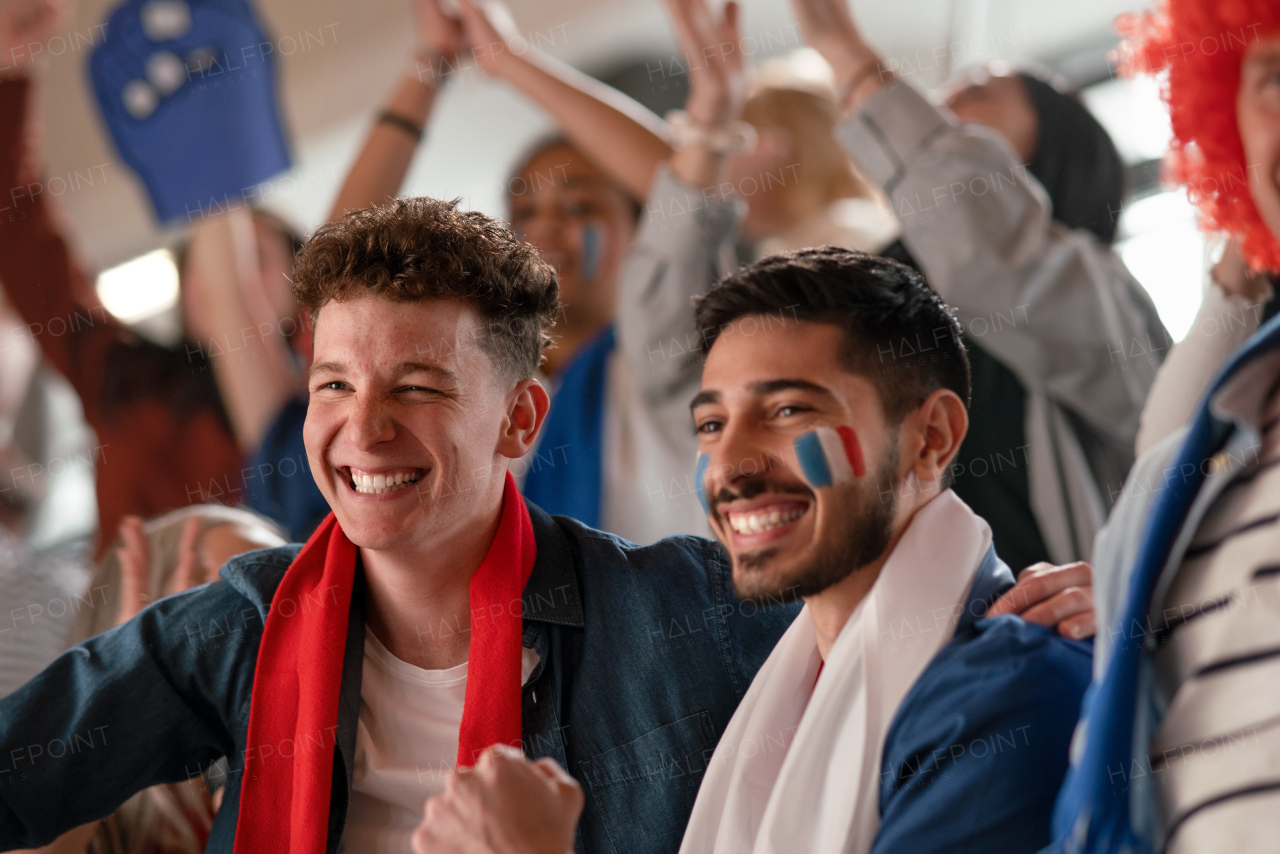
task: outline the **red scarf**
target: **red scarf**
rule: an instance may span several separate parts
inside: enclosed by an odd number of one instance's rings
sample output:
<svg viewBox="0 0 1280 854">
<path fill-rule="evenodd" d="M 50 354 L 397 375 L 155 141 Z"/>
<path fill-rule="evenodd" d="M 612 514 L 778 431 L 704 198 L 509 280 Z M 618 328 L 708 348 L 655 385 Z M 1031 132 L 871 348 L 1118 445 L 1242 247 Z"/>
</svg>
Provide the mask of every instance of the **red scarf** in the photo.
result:
<svg viewBox="0 0 1280 854">
<path fill-rule="evenodd" d="M 235 854 L 322 854 L 326 849 L 338 707 L 357 551 L 331 513 L 303 548 L 281 580 L 266 620 L 256 665 L 234 849 Z M 458 766 L 470 766 L 485 748 L 499 742 L 519 747 L 522 730 L 521 709 L 522 595 L 537 554 L 529 512 L 508 473 L 498 532 L 470 583 L 471 634 L 466 695 L 459 737 Z"/>
</svg>

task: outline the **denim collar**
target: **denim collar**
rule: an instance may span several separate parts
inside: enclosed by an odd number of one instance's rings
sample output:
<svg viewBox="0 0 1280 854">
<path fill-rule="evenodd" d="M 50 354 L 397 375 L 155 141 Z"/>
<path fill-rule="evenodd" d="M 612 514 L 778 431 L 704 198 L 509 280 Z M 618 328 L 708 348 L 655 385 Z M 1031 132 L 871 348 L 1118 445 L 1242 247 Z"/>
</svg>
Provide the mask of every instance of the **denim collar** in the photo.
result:
<svg viewBox="0 0 1280 854">
<path fill-rule="evenodd" d="M 535 563 L 523 595 L 523 616 L 526 622 L 530 621 L 579 628 L 585 625 L 584 614 L 574 555 L 567 536 L 552 518 L 533 503 L 526 500 L 535 536 L 537 554 Z"/>
</svg>

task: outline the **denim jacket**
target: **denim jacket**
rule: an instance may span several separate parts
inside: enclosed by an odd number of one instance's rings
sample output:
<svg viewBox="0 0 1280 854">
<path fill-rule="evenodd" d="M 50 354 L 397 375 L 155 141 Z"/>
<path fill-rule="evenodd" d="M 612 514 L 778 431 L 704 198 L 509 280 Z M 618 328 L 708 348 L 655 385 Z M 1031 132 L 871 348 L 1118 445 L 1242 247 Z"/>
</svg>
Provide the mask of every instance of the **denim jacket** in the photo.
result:
<svg viewBox="0 0 1280 854">
<path fill-rule="evenodd" d="M 529 757 L 553 757 L 584 785 L 586 802 L 575 847 L 578 852 L 671 852 L 678 849 L 708 758 L 756 672 L 799 609 L 794 605 L 757 606 L 735 598 L 727 555 L 711 540 L 677 536 L 643 548 L 530 505 L 538 556 L 524 595 L 524 645 L 538 652 L 539 664 L 523 687 L 523 742 Z M 36 678 L 0 702 L 0 850 L 41 845 L 75 826 L 104 817 L 142 787 L 187 779 L 227 756 L 227 788 L 206 851 L 232 852 L 245 754 L 250 700 L 263 622 L 269 609 L 305 608 L 308 603 L 272 602 L 277 587 L 300 546 L 295 545 L 244 554 L 226 563 L 215 583 L 159 600 L 130 621 L 65 652 Z M 363 584 L 357 583 L 352 600 L 336 729 L 316 736 L 335 750 L 327 852 L 337 852 L 350 799 L 360 696 L 364 633 Z"/>
</svg>

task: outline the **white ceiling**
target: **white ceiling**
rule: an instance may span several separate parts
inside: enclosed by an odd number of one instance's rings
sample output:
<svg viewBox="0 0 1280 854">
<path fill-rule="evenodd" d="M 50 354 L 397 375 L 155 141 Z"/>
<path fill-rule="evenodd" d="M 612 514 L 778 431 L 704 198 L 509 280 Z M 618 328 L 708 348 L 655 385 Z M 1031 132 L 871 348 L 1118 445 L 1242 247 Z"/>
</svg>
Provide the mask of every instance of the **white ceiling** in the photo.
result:
<svg viewBox="0 0 1280 854">
<path fill-rule="evenodd" d="M 294 146 L 296 164 L 292 172 L 273 182 L 266 203 L 309 230 L 323 217 L 368 122 L 406 60 L 413 33 L 409 2 L 402 0 L 258 0 L 260 14 L 280 45 L 306 44 L 286 57 L 278 53 L 283 109 Z M 44 95 L 49 176 L 81 175 L 60 198 L 71 231 L 91 268 L 107 267 L 175 239 L 157 229 L 138 182 L 118 159 L 101 126 L 86 83 L 87 41 L 115 4 L 106 0 L 82 0 L 74 23 L 82 49 L 53 58 Z M 406 188 L 409 193 L 465 197 L 469 206 L 501 214 L 499 188 L 513 159 L 529 140 L 546 129 L 546 119 L 504 87 L 473 73 L 462 78 L 443 98 Z M 1057 57 L 1078 47 L 1106 44 L 1110 22 L 1118 12 L 1144 7 L 1140 0 L 1075 0 L 1071 4 L 1038 0 L 955 0 L 960 63 L 985 52 L 1009 59 Z M 616 59 L 675 55 L 659 0 L 511 0 L 519 26 L 560 57 L 595 71 Z M 895 64 L 926 85 L 937 83 L 951 30 L 952 0 L 855 0 L 855 9 L 868 34 Z M 800 45 L 785 0 L 744 0 L 745 29 L 764 55 Z"/>
</svg>

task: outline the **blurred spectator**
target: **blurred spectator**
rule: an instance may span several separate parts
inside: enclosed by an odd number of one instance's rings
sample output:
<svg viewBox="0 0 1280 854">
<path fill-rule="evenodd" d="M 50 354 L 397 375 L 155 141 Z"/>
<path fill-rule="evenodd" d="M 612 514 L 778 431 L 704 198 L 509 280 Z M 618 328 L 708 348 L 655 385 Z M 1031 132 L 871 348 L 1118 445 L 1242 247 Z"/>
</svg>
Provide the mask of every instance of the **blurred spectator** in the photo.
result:
<svg viewBox="0 0 1280 854">
<path fill-rule="evenodd" d="M 42 670 L 64 649 L 74 615 L 95 593 L 86 590 L 89 558 L 87 543 L 75 540 L 44 547 L 33 547 L 27 535 L 31 510 L 40 503 L 39 488 L 10 479 L 10 469 L 23 468 L 30 462 L 12 446 L 0 445 L 0 462 L 5 472 L 5 496 L 0 502 L 0 600 L 3 604 L 3 613 L 0 617 L 0 697 L 7 696 Z"/>
<path fill-rule="evenodd" d="M 1152 436 L 1184 421 L 1138 460 L 1106 526 L 1098 537 L 1095 553 L 1098 635 L 1094 678 L 1073 751 L 1073 768 L 1058 798 L 1054 830 L 1059 850 L 1097 854 L 1121 850 L 1249 854 L 1273 851 L 1280 826 L 1275 757 L 1280 755 L 1277 607 L 1280 579 L 1275 560 L 1280 530 L 1280 321 L 1273 317 L 1224 360 L 1223 353 L 1242 325 L 1184 341 L 1186 359 L 1176 352 L 1161 380 L 1162 412 L 1151 412 Z M 1224 294 L 1207 298 L 1254 313 L 1272 288 L 1249 270 L 1280 270 L 1280 76 L 1280 7 L 1267 0 L 1224 4 L 1209 0 L 1168 0 L 1155 12 L 1127 19 L 1129 70 L 1161 75 L 1175 135 L 1164 167 L 1198 205 L 1204 225 L 1235 240 L 1213 274 Z M 1191 408 L 1172 400 L 1199 401 Z"/>
<path fill-rule="evenodd" d="M 59 230 L 40 183 L 39 126 L 33 114 L 35 64 L 29 51 L 12 50 L 12 46 L 44 41 L 61 31 L 64 5 L 46 0 L 11 0 L 0 9 L 0 54 L 19 63 L 0 71 L 0 187 L 12 188 L 13 209 L 0 227 L 0 277 L 10 302 L 28 323 L 48 362 L 67 378 L 80 396 L 87 422 L 96 430 L 100 452 L 96 471 L 100 530 L 114 531 L 125 514 L 153 515 L 197 501 L 205 489 L 239 475 L 240 461 L 217 391 L 198 346 L 162 347 L 138 337 L 109 316 L 95 298 L 91 284 Z"/>
<path fill-rule="evenodd" d="M 1186 337 L 1172 348 L 1160 369 L 1144 407 L 1136 443 L 1136 454 L 1141 456 L 1187 424 L 1199 404 L 1201 395 L 1227 359 L 1278 310 L 1273 281 L 1267 274 L 1251 270 L 1245 261 L 1237 240 L 1228 240 L 1218 263 L 1212 269 L 1201 305 Z"/>
<path fill-rule="evenodd" d="M 154 599 L 217 580 L 218 569 L 231 557 L 254 549 L 273 547 L 284 543 L 284 532 L 274 523 L 250 511 L 214 504 L 187 506 L 146 522 L 137 517 L 127 517 L 119 526 L 119 537 L 102 556 L 93 581 L 94 587 L 104 589 L 102 607 L 82 610 L 72 633 L 72 645 L 130 619 Z"/>
<path fill-rule="evenodd" d="M 310 360 L 310 327 L 289 290 L 292 258 L 302 241 L 291 228 L 267 211 L 233 207 L 197 222 L 184 261 L 184 286 L 187 296 L 187 326 L 206 351 L 239 446 L 246 457 L 241 478 L 229 491 L 231 498 L 282 524 L 292 541 L 306 541 L 330 509 L 315 487 L 299 437 L 306 412 L 305 372 Z M 290 440 L 297 433 L 297 447 Z M 205 498 L 224 498 L 216 493 Z"/>
<path fill-rule="evenodd" d="M 41 499 L 23 510 L 25 536 L 31 548 L 41 549 L 73 542 L 91 545 L 97 530 L 97 508 L 94 471 L 103 451 L 85 421 L 80 401 L 67 381 L 41 359 L 40 347 L 22 319 L 7 302 L 0 289 L 0 447 L 9 446 L 25 460 L 0 469 L 0 502 L 5 502 L 28 486 L 37 489 Z"/>
<path fill-rule="evenodd" d="M 73 417 L 77 408 L 72 392 L 56 387 L 56 377 L 39 365 L 39 348 L 24 332 L 19 317 L 0 299 L 0 340 L 6 342 L 0 360 L 0 603 L 5 603 L 0 620 L 0 698 L 10 693 L 48 665 L 65 646 L 72 619 L 86 598 L 84 589 L 89 577 L 88 539 L 93 535 L 93 507 L 62 506 L 63 516 L 72 516 L 71 525 L 41 524 L 41 510 L 47 510 L 68 477 L 92 491 L 92 462 L 84 462 L 85 470 L 67 473 L 65 461 L 56 478 L 46 472 L 53 461 L 47 453 L 50 442 L 85 432 L 82 419 L 68 418 L 63 430 L 54 430 L 38 416 L 47 415 L 47 398 L 64 392 Z M 46 433 L 22 442 L 24 432 Z"/>
<path fill-rule="evenodd" d="M 728 270 L 739 208 L 735 199 L 703 192 L 726 179 L 729 149 L 718 140 L 692 138 L 676 153 L 665 139 L 671 129 L 640 104 L 544 54 L 515 50 L 518 33 L 501 3 L 460 3 L 461 25 L 482 69 L 525 94 L 553 117 L 571 145 L 547 146 L 526 161 L 511 183 L 511 223 L 557 267 L 561 285 L 566 345 L 587 338 L 575 351 L 563 350 L 562 365 L 550 364 L 557 393 L 523 486 L 526 495 L 541 506 L 644 544 L 675 533 L 707 533 L 688 472 L 697 449 L 687 409 L 701 374 L 690 303 Z M 685 110 L 693 123 L 717 124 L 733 118 L 740 109 L 744 81 L 740 54 L 690 63 L 690 89 Z M 737 39 L 736 13 L 716 33 L 724 39 Z M 563 179 L 548 181 L 539 170 L 560 170 Z M 505 52 L 484 47 L 507 44 Z"/>
<path fill-rule="evenodd" d="M 748 94 L 741 117 L 755 129 L 755 146 L 730 159 L 729 180 L 735 193 L 748 204 L 741 228 L 743 238 L 752 243 L 752 255 L 757 258 L 792 249 L 832 244 L 862 251 L 880 252 L 898 236 L 899 226 L 881 192 L 867 181 L 833 135 L 840 116 L 836 88 L 830 67 L 818 54 L 808 48 L 765 61 L 751 71 Z"/>
<path fill-rule="evenodd" d="M 1085 557 L 1131 462 L 1139 412 L 1156 372 L 1148 357 L 1129 358 L 1133 341 L 1167 340 L 1152 301 L 1108 246 L 1123 190 L 1119 160 L 1106 133 L 1078 102 L 1032 74 L 1012 78 L 985 71 L 949 98 L 955 115 L 934 106 L 905 81 L 886 70 L 878 54 L 863 39 L 844 2 L 799 0 L 794 4 L 805 38 L 829 61 L 841 83 L 846 118 L 836 136 L 870 180 L 882 188 L 902 226 L 901 239 L 883 253 L 918 267 L 958 315 L 966 330 L 973 372 L 972 428 L 954 464 L 956 493 L 992 525 L 996 547 L 1012 567 L 1046 560 L 1060 563 Z M 904 342 L 900 352 L 886 354 L 886 371 L 899 359 L 923 358 L 920 342 Z"/>
<path fill-rule="evenodd" d="M 69 641 L 72 646 L 129 620 L 153 600 L 217 580 L 218 568 L 234 555 L 285 543 L 281 529 L 251 512 L 219 505 L 192 505 L 148 522 L 130 516 L 121 522 L 118 539 L 105 552 L 92 581 L 93 605 L 80 609 Z M 43 854 L 196 854 L 203 851 L 222 792 L 212 790 L 210 780 L 217 780 L 217 772 L 186 781 L 154 787 L 138 792 L 109 817 L 69 832 L 39 851 Z"/>
</svg>

